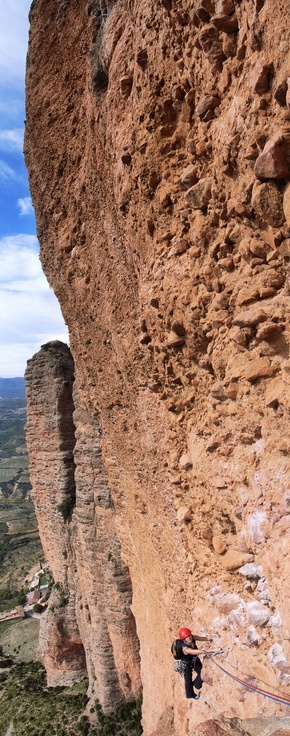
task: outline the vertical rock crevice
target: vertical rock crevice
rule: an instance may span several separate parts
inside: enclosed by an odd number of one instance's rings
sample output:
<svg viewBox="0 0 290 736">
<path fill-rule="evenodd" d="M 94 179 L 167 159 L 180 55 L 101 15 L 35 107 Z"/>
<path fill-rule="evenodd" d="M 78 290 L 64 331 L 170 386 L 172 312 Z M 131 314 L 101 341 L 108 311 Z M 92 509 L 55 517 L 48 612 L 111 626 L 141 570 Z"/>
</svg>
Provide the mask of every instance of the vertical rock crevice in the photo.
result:
<svg viewBox="0 0 290 736">
<path fill-rule="evenodd" d="M 102 458 L 101 441 L 101 429 L 97 412 L 93 416 L 82 397 L 81 387 L 77 378 L 74 387 L 74 421 L 76 428 L 76 443 L 75 450 L 77 501 L 74 515 L 75 533 L 74 551 L 78 578 L 78 592 L 77 613 L 79 625 L 87 656 L 87 663 L 90 682 L 90 695 L 100 701 L 105 711 L 109 711 L 121 703 L 123 699 L 134 699 L 139 695 L 141 687 L 139 668 L 139 645 L 134 618 L 131 610 L 132 598 L 132 587 L 128 568 L 122 560 L 120 543 L 116 532 L 116 515 L 112 496 Z"/>
</svg>

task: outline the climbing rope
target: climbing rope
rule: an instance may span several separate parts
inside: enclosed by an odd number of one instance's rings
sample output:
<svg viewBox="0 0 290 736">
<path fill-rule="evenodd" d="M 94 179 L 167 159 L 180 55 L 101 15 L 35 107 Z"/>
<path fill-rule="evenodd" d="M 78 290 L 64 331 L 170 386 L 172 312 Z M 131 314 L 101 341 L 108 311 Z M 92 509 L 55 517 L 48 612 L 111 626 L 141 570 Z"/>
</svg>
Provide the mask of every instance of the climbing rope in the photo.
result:
<svg viewBox="0 0 290 736">
<path fill-rule="evenodd" d="M 217 662 L 215 661 L 214 657 L 222 654 L 226 651 L 222 649 L 214 653 L 215 654 L 208 655 L 212 662 L 225 674 L 238 683 L 250 690 L 259 694 L 263 695 L 263 696 L 285 705 L 290 706 L 290 698 L 280 696 L 262 689 L 250 684 L 239 678 L 229 672 Z"/>
</svg>

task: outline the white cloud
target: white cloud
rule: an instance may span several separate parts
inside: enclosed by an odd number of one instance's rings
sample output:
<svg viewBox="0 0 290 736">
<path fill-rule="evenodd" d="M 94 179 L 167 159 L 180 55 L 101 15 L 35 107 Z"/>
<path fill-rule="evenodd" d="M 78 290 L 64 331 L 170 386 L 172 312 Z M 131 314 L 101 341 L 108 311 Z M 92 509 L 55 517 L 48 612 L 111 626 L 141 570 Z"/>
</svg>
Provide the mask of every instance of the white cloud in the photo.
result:
<svg viewBox="0 0 290 736">
<path fill-rule="evenodd" d="M 36 236 L 32 235 L 21 234 L 14 236 L 7 236 L 0 239 L 1 275 L 1 280 L 4 286 L 10 290 L 14 288 L 13 283 L 20 282 L 34 281 L 40 278 L 45 285 L 45 289 L 49 288 L 45 277 L 42 271 L 38 253 L 38 242 Z"/>
<path fill-rule="evenodd" d="M 32 203 L 31 197 L 25 197 L 23 198 L 19 198 L 17 202 L 17 204 L 20 210 L 20 216 L 22 216 L 34 214 L 34 211 Z"/>
<path fill-rule="evenodd" d="M 16 128 L 9 130 L 0 130 L 0 150 L 7 151 L 20 151 L 22 154 L 23 148 L 23 144 L 24 128 Z"/>
<path fill-rule="evenodd" d="M 51 340 L 59 340 L 69 345 L 67 332 L 59 333 L 55 333 L 40 335 L 37 340 L 31 341 L 32 342 L 20 343 L 21 342 L 3 344 L 1 347 L 0 360 L 0 376 L 4 378 L 9 377 L 23 376 L 25 371 L 27 362 L 35 353 L 39 351 L 42 345 Z"/>
<path fill-rule="evenodd" d="M 55 334 L 61 333 L 65 333 L 65 329 L 63 321 L 61 317 L 60 308 L 53 291 L 31 292 L 28 290 L 18 292 L 8 291 L 2 293 L 3 305 L 2 310 L 1 341 L 5 344 L 20 342 L 36 342 L 43 343 L 50 339 L 56 339 Z"/>
<path fill-rule="evenodd" d="M 0 83 L 7 87 L 13 84 L 13 86 L 23 87 L 28 37 L 28 15 L 30 4 L 30 0 L 8 0 L 8 2 L 2 1 L 0 5 L 0 46 L 1 50 L 0 65 Z"/>
<path fill-rule="evenodd" d="M 27 360 L 47 341 L 58 339 L 68 343 L 68 336 L 58 303 L 42 272 L 38 254 L 38 245 L 36 237 L 32 235 L 17 234 L 0 238 L 0 276 L 2 283 L 0 299 L 1 307 L 0 337 L 1 341 L 0 360 L 0 375 L 5 377 L 23 375 Z M 19 163 L 23 145 L 23 131 L 24 107 L 24 87 L 25 65 L 28 37 L 28 16 L 31 0 L 0 0 L 0 114 L 1 118 L 0 145 L 4 161 L 0 159 L 0 186 L 13 191 L 13 208 L 17 199 L 21 216 L 33 213 L 30 197 L 18 197 L 24 190 L 18 191 L 16 185 L 24 182 L 23 171 Z M 5 231 L 5 212 L 3 212 L 3 221 L 2 232 Z"/>
<path fill-rule="evenodd" d="M 8 236 L 0 240 L 1 278 L 2 283 L 1 294 L 1 327 L 0 376 L 10 376 L 23 375 L 26 366 L 26 362 L 34 353 L 38 351 L 43 343 L 57 339 L 68 342 L 68 335 L 57 300 L 46 279 L 41 269 L 38 253 L 38 245 L 36 237 L 31 235 L 20 234 L 16 236 Z"/>
<path fill-rule="evenodd" d="M 0 181 L 4 182 L 13 181 L 17 180 L 19 178 L 15 171 L 7 164 L 4 161 L 0 160 Z"/>
</svg>

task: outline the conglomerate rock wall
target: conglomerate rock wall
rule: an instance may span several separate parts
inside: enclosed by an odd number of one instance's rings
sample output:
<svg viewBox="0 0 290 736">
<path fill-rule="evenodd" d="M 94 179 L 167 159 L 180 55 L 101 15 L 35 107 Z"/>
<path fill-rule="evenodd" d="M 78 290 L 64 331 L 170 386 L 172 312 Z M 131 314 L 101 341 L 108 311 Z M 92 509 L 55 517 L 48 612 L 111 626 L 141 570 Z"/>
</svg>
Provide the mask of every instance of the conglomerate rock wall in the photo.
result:
<svg viewBox="0 0 290 736">
<path fill-rule="evenodd" d="M 88 674 L 89 680 L 89 693 L 93 702 L 97 698 L 106 713 L 126 699 L 136 698 L 140 691 L 139 646 L 134 619 L 130 606 L 132 601 L 132 588 L 128 569 L 121 557 L 120 543 L 116 531 L 115 510 L 101 456 L 98 416 L 91 416 L 82 404 L 74 375 L 74 364 L 69 348 L 62 343 L 55 341 L 45 345 L 29 362 L 25 373 L 28 408 L 28 419 L 26 429 L 33 494 L 43 548 L 53 574 L 54 585 L 47 610 L 41 619 L 40 646 L 48 676 L 48 686 L 69 685 Z"/>
<path fill-rule="evenodd" d="M 185 700 L 182 680 L 173 673 L 169 644 L 181 625 L 214 635 L 215 646 L 229 644 L 228 667 L 252 684 L 290 694 L 290 621 L 288 600 L 289 518 L 289 408 L 290 117 L 289 0 L 123 0 L 114 3 L 103 0 L 34 0 L 30 15 L 31 25 L 27 69 L 27 113 L 25 149 L 44 271 L 59 300 L 69 331 L 81 405 L 90 417 L 98 417 L 102 457 L 114 504 L 122 560 L 128 565 L 133 593 L 132 610 L 140 643 L 144 735 L 197 733 L 197 726 L 223 714 L 225 719 L 283 717 L 287 708 L 224 679 L 212 662 L 205 661 L 208 682 L 198 705 Z M 84 482 L 78 512 L 85 548 L 86 504 L 92 491 Z M 87 435 L 86 448 L 76 454 L 76 478 L 81 454 L 91 452 Z M 78 626 L 86 638 L 85 618 Z"/>
</svg>

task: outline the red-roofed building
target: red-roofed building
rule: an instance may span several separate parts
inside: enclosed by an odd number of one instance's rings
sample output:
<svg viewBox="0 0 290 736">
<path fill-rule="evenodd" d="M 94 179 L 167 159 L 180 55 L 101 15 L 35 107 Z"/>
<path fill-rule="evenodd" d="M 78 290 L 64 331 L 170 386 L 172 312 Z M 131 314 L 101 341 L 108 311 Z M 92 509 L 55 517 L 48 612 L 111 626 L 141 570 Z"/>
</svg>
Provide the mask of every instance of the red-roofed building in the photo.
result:
<svg viewBox="0 0 290 736">
<path fill-rule="evenodd" d="M 27 597 L 27 602 L 29 606 L 31 606 L 37 603 L 41 597 L 41 592 L 38 590 L 34 590 L 29 593 Z"/>
</svg>

